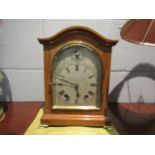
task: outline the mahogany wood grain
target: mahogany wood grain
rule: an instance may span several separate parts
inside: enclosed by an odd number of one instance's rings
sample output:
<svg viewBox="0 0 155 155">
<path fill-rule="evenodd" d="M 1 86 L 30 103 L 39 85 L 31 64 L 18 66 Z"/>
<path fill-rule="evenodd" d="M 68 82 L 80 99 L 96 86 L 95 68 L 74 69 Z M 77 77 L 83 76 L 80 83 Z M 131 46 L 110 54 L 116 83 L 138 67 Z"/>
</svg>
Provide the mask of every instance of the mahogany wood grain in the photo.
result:
<svg viewBox="0 0 155 155">
<path fill-rule="evenodd" d="M 13 102 L 8 104 L 8 109 L 6 113 L 5 119 L 0 122 L 0 133 L 1 135 L 5 134 L 22 135 L 24 134 L 29 126 L 32 122 L 33 120 L 36 116 L 39 110 L 43 103 L 39 101 L 29 101 L 27 102 Z"/>
</svg>

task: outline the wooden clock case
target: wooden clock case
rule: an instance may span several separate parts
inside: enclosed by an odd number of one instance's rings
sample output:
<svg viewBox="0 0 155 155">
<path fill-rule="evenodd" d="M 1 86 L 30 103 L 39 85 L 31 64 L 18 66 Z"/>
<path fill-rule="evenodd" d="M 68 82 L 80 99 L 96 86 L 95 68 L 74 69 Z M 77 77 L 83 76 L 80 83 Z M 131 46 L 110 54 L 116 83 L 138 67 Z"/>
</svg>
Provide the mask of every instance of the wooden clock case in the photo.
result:
<svg viewBox="0 0 155 155">
<path fill-rule="evenodd" d="M 45 92 L 45 96 L 44 113 L 42 118 L 41 119 L 41 124 L 50 125 L 67 125 L 90 126 L 102 126 L 106 125 L 110 122 L 106 115 L 106 112 L 108 104 L 108 94 L 110 74 L 110 68 L 111 58 L 112 46 L 113 46 L 119 41 L 115 40 L 110 40 L 105 38 L 93 30 L 87 27 L 79 26 L 74 26 L 65 29 L 53 36 L 48 38 L 39 38 L 38 40 L 42 45 L 43 43 L 44 51 L 44 70 Z M 95 110 L 85 109 L 52 109 L 52 94 L 51 85 L 52 73 L 51 66 L 55 56 L 59 50 L 63 48 L 65 46 L 72 43 L 76 43 L 81 44 L 81 43 L 91 47 L 96 51 L 98 56 L 99 56 L 104 68 L 104 77 L 102 81 L 102 87 L 100 108 Z"/>
</svg>

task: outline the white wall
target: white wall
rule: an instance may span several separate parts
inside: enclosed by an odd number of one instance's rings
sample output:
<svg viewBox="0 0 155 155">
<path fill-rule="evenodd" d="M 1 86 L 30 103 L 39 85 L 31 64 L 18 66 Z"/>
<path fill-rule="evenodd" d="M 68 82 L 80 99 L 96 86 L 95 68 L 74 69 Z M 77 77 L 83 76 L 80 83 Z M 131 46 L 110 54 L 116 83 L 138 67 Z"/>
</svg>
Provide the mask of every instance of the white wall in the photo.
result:
<svg viewBox="0 0 155 155">
<path fill-rule="evenodd" d="M 48 37 L 54 34 L 60 30 L 69 26 L 76 25 L 80 25 L 87 26 L 92 28 L 106 37 L 112 39 L 118 39 L 119 43 L 113 48 L 112 62 L 111 69 L 110 93 L 114 87 L 128 75 L 135 66 L 139 64 L 143 64 L 148 63 L 155 67 L 155 47 L 142 46 L 129 43 L 120 39 L 120 29 L 127 20 L 3 20 L 0 29 L 0 67 L 7 75 L 9 79 L 11 86 L 13 98 L 14 101 L 44 101 L 43 64 L 43 51 L 42 46 L 38 43 L 37 38 L 40 37 Z M 149 78 L 145 77 L 137 77 L 139 78 L 134 78 L 126 82 L 120 94 L 119 101 L 131 102 L 136 102 L 141 94 L 146 102 L 155 102 L 155 96 L 154 94 L 155 90 L 155 82 Z M 155 71 L 147 66 L 142 66 L 136 70 L 133 74 L 137 75 L 139 73 L 144 72 L 144 75 L 155 76 Z"/>
</svg>

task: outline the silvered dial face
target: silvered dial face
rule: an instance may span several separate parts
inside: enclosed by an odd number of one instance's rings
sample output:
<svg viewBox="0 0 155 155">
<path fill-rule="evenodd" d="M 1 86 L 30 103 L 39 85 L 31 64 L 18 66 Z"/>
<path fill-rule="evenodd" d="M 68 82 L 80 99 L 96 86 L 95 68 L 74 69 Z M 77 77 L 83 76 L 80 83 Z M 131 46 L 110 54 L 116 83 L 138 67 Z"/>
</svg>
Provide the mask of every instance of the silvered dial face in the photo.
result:
<svg viewBox="0 0 155 155">
<path fill-rule="evenodd" d="M 102 71 L 101 67 L 102 69 L 101 63 L 99 58 L 95 53 L 92 48 L 82 44 L 73 44 L 66 46 L 62 49 L 61 49 L 56 57 L 55 57 L 52 70 L 53 72 L 52 84 L 53 100 L 53 107 L 51 108 L 66 109 L 96 109 L 100 107 L 101 83 Z"/>
</svg>

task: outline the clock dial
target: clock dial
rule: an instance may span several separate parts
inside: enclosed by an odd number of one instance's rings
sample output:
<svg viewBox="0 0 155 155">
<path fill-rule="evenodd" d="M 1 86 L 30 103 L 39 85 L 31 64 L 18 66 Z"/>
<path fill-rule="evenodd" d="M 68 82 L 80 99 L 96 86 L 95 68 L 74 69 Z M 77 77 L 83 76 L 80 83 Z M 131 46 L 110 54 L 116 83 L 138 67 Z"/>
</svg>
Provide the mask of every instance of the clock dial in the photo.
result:
<svg viewBox="0 0 155 155">
<path fill-rule="evenodd" d="M 52 85 L 53 99 L 53 107 L 56 108 L 64 108 L 68 109 L 73 108 L 93 108 L 95 109 L 100 107 L 101 92 L 102 76 L 102 68 L 101 63 L 99 58 L 95 53 L 92 48 L 82 44 L 72 44 L 67 46 L 60 50 L 54 61 L 54 64 L 52 69 L 53 73 Z"/>
</svg>

